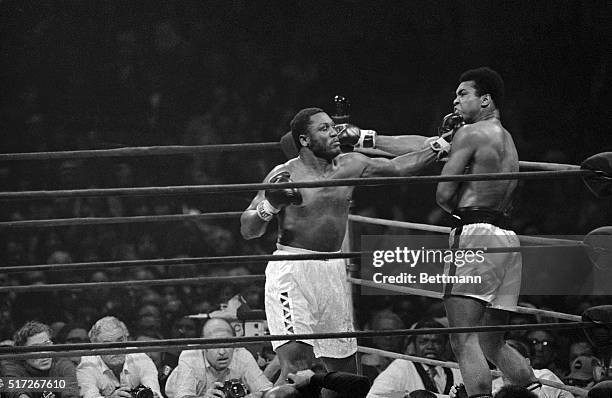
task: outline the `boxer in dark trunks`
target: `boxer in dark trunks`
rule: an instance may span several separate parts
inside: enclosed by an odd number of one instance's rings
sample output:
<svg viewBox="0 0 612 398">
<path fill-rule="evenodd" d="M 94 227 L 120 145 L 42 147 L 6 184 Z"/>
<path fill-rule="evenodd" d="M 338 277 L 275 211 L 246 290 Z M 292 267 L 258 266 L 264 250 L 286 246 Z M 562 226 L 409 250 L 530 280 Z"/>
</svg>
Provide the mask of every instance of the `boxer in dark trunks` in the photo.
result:
<svg viewBox="0 0 612 398">
<path fill-rule="evenodd" d="M 454 135 L 448 160 L 442 171 L 442 175 L 513 172 L 519 171 L 519 159 L 512 137 L 500 122 L 500 108 L 503 102 L 504 84 L 498 73 L 486 67 L 466 71 L 461 77 L 454 102 L 454 112 L 462 117 L 465 123 Z M 508 219 L 517 180 L 498 180 L 496 181 L 442 182 L 438 184 L 436 197 L 438 205 L 458 219 L 458 226 L 451 231 L 450 241 L 454 248 L 517 247 L 520 243 L 516 234 L 508 229 Z M 450 326 L 457 327 L 503 324 L 507 324 L 507 313 L 486 307 L 493 305 L 516 306 L 521 284 L 521 253 L 507 253 L 485 254 L 483 262 L 471 262 L 459 267 L 451 263 L 446 264 L 447 275 L 468 276 L 481 276 L 482 283 L 449 284 L 445 285 L 445 305 Z M 472 397 L 491 397 L 491 376 L 486 357 L 498 367 L 514 384 L 538 388 L 537 380 L 524 359 L 512 348 L 505 343 L 502 333 L 464 333 L 451 335 L 451 344 L 459 364 L 468 395 Z"/>
</svg>

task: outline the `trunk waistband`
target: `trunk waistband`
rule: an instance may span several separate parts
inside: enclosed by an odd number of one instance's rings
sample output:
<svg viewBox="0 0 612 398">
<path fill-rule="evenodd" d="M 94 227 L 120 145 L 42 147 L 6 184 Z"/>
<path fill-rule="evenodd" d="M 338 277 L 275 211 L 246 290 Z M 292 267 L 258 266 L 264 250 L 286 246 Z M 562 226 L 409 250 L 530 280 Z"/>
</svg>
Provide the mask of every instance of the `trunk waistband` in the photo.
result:
<svg viewBox="0 0 612 398">
<path fill-rule="evenodd" d="M 276 246 L 278 250 L 287 251 L 287 252 L 296 253 L 305 253 L 303 254 L 310 253 L 316 254 L 335 253 L 339 253 L 342 251 L 324 252 L 318 251 L 314 251 L 306 249 L 289 246 L 283 245 L 277 243 Z"/>
<path fill-rule="evenodd" d="M 456 209 L 453 214 L 456 219 L 456 223 L 455 228 L 470 224 L 481 223 L 485 223 L 493 225 L 503 229 L 508 229 L 510 226 L 510 216 L 499 211 L 484 207 L 473 206 L 471 207 L 464 207 Z"/>
</svg>

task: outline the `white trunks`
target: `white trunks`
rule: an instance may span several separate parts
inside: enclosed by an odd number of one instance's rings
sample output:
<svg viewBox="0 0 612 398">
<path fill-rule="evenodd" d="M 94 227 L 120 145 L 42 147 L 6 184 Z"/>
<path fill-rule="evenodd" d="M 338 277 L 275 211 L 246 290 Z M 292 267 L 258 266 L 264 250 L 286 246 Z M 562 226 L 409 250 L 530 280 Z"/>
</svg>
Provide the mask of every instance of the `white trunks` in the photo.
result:
<svg viewBox="0 0 612 398">
<path fill-rule="evenodd" d="M 265 308 L 269 330 L 272 335 L 303 334 L 341 332 L 353 331 L 353 322 L 350 286 L 347 280 L 345 259 L 321 260 L 270 261 L 266 267 L 265 300 Z M 338 339 L 310 340 L 299 340 L 313 346 L 315 357 L 345 358 L 355 353 L 357 349 L 356 338 L 340 338 Z M 321 253 L 299 248 L 278 245 L 274 255 L 282 255 L 312 253 Z M 272 341 L 274 350 L 289 341 Z"/>
</svg>

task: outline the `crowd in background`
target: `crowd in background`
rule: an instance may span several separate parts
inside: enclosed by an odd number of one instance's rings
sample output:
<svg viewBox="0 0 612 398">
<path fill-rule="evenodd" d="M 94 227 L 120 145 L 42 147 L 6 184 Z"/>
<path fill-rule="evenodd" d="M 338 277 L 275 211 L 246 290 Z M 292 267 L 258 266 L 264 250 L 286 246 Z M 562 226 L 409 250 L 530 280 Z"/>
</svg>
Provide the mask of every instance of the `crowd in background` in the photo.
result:
<svg viewBox="0 0 612 398">
<path fill-rule="evenodd" d="M 374 58 L 385 53 L 384 32 L 365 39 L 364 46 L 377 50 L 363 56 L 365 72 L 348 65 L 360 57 L 346 48 L 347 41 L 364 39 L 348 22 L 332 16 L 347 10 L 333 9 L 324 22 L 337 24 L 353 34 L 346 42 L 339 37 L 327 37 L 323 27 L 312 27 L 312 43 L 295 31 L 286 31 L 290 41 L 266 41 L 301 19 L 282 7 L 257 11 L 243 1 L 212 10 L 194 1 L 183 7 L 172 1 L 163 6 L 122 11 L 123 3 L 108 1 L 96 5 L 61 7 L 50 1 L 18 10 L 19 27 L 9 31 L 18 43 L 6 45 L 14 60 L 7 72 L 15 78 L 7 85 L 0 112 L 3 121 L 2 152 L 18 152 L 113 148 L 126 146 L 183 145 L 276 141 L 287 129 L 292 115 L 303 106 L 322 106 L 330 111 L 333 94 L 345 94 L 353 101 L 353 122 L 386 133 L 418 133 L 432 136 L 442 115 L 448 112 L 458 70 L 447 62 L 436 63 L 427 84 L 410 85 L 423 74 L 418 68 L 386 74 L 386 80 L 379 80 L 382 95 L 364 75 L 375 72 Z M 202 276 L 236 276 L 263 273 L 265 264 L 201 266 L 108 267 L 100 270 L 3 273 L 1 266 L 270 253 L 274 246 L 274 228 L 262 239 L 247 242 L 240 237 L 237 219 L 224 220 L 0 230 L 0 286 L 59 283 L 104 282 Z M 69 340 L 70 327 L 87 331 L 97 319 L 114 314 L 128 325 L 132 337 L 167 338 L 194 337 L 199 326 L 183 316 L 213 310 L 239 292 L 253 308 L 263 308 L 263 284 L 229 284 L 87 289 L 32 293 L 0 293 L 0 340 L 10 340 L 16 329 L 28 320 L 38 319 L 53 326 L 56 342 L 75 342 L 87 339 L 83 332 Z M 273 166 L 285 160 L 279 151 L 85 160 L 0 162 L 0 186 L 6 191 L 155 186 L 247 182 L 259 182 Z M 589 70 L 571 87 L 536 87 L 545 72 L 536 69 L 526 85 L 513 85 L 525 76 L 500 66 L 502 75 L 507 75 L 507 105 L 502 111 L 502 119 L 515 138 L 521 159 L 575 164 L 588 155 L 612 148 L 604 129 L 610 91 L 606 75 Z M 250 194 L 142 197 L 138 196 L 3 202 L 0 211 L 2 221 L 83 217 L 138 216 L 244 210 L 250 201 Z M 597 227 L 612 224 L 612 201 L 593 198 L 579 180 L 521 181 L 512 226 L 518 234 L 584 234 Z M 378 217 L 449 225 L 449 218 L 435 205 L 433 185 L 414 186 L 358 189 L 354 197 L 354 213 Z M 390 313 L 392 328 L 408 327 L 420 319 L 445 317 L 440 301 L 405 296 L 355 297 L 357 320 L 359 328 L 386 328 L 373 320 Z M 610 303 L 609 296 L 533 296 L 520 298 L 527 305 L 576 314 L 593 305 Z M 550 333 L 551 362 L 561 378 L 569 372 L 570 344 L 583 342 L 579 332 Z M 590 89 L 589 104 L 571 107 L 564 100 L 538 102 L 530 84 L 543 94 Z M 582 13 L 581 25 L 593 25 L 584 41 L 599 37 L 603 28 L 588 6 Z M 285 24 L 262 31 L 247 26 L 260 16 L 265 21 L 286 20 Z M 418 35 L 445 35 L 447 24 L 438 25 L 438 31 L 426 23 Z M 560 7 L 559 21 L 581 12 Z M 567 26 L 555 20 L 547 20 L 552 33 Z M 585 58 L 605 64 L 595 49 Z M 517 315 L 512 321 L 535 322 L 546 321 Z M 321 62 L 309 52 L 322 51 L 328 63 Z M 324 51 L 316 38 L 325 38 L 332 48 Z M 584 65 L 568 65 L 569 71 L 583 71 Z M 335 80 L 340 73 L 349 75 L 349 82 Z M 433 50 L 417 62 L 432 61 Z M 391 57 L 379 67 L 388 68 L 395 57 Z M 394 233 L 394 229 L 377 229 L 376 233 Z M 398 39 L 406 45 L 418 39 Z M 459 43 L 443 44 L 453 50 Z"/>
</svg>

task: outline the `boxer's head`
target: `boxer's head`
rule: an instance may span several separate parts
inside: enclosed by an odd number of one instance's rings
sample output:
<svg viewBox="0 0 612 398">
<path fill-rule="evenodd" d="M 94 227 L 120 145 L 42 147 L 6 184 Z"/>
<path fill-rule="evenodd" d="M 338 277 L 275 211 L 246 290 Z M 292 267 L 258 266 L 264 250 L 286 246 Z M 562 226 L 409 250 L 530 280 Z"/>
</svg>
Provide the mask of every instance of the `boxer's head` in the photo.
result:
<svg viewBox="0 0 612 398">
<path fill-rule="evenodd" d="M 310 149 L 317 157 L 328 159 L 333 158 L 341 153 L 340 145 L 338 139 L 338 132 L 334 129 L 335 124 L 329 115 L 319 108 L 307 108 L 300 111 L 294 118 L 291 123 L 292 134 L 298 148 L 299 149 L 306 147 Z"/>
<path fill-rule="evenodd" d="M 466 71 L 460 76 L 459 85 L 456 91 L 456 97 L 453 103 L 454 111 L 460 114 L 467 123 L 472 123 L 481 111 L 487 109 L 492 110 L 501 109 L 504 99 L 504 93 L 505 89 L 503 80 L 499 74 L 486 66 Z"/>
</svg>

